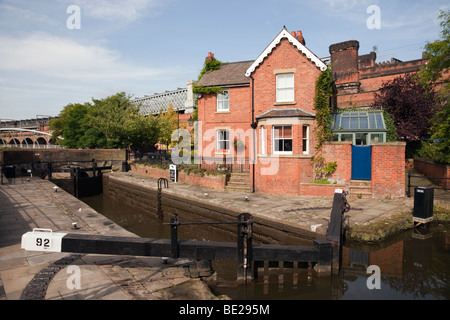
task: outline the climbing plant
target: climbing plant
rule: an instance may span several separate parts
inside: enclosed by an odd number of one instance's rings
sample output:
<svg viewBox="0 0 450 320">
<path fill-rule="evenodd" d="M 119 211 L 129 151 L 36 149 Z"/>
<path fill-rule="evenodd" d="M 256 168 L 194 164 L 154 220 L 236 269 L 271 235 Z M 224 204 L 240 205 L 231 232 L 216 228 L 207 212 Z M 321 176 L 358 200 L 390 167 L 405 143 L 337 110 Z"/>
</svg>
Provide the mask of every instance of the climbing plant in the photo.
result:
<svg viewBox="0 0 450 320">
<path fill-rule="evenodd" d="M 223 63 L 220 61 L 214 58 L 213 57 L 211 61 L 205 61 L 202 70 L 201 70 L 196 83 L 193 87 L 193 92 L 194 94 L 199 93 L 222 93 L 224 88 L 212 86 L 197 86 L 198 81 L 202 78 L 204 74 L 210 71 L 216 70 L 220 69 Z"/>
<path fill-rule="evenodd" d="M 315 133 L 317 141 L 315 148 L 315 154 L 312 160 L 316 177 L 314 178 L 317 180 L 322 180 L 324 176 L 332 174 L 336 169 L 336 164 L 325 163 L 325 159 L 323 155 L 323 146 L 332 134 L 330 128 L 331 118 L 331 107 L 335 107 L 336 103 L 333 93 L 333 77 L 331 72 L 331 68 L 328 68 L 322 72 L 316 81 L 315 88 L 315 93 L 314 104 L 316 112 L 316 124 Z M 330 107 L 330 101 L 332 102 Z"/>
</svg>

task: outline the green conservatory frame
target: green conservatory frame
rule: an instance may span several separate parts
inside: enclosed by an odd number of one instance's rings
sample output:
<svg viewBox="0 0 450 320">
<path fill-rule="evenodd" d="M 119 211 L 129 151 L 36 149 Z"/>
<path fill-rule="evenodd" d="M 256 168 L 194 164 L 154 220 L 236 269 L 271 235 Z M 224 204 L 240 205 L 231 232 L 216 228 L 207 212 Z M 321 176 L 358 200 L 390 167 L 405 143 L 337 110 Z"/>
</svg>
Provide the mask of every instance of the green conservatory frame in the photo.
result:
<svg viewBox="0 0 450 320">
<path fill-rule="evenodd" d="M 387 131 L 382 110 L 360 110 L 350 111 L 341 111 L 333 113 L 330 127 L 332 134 L 331 141 L 351 141 L 353 145 L 370 145 L 375 142 L 386 142 L 386 135 Z"/>
</svg>

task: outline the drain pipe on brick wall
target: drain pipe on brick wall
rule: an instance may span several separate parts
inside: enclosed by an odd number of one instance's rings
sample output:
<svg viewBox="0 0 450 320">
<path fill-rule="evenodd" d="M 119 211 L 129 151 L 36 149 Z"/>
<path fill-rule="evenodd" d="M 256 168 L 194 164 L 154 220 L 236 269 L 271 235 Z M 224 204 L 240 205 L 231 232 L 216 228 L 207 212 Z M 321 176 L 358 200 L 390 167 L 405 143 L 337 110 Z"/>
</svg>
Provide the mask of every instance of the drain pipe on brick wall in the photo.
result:
<svg viewBox="0 0 450 320">
<path fill-rule="evenodd" d="M 252 174 L 252 193 L 255 193 L 255 172 L 256 152 L 256 142 L 255 132 L 257 125 L 255 121 L 254 114 L 254 79 L 252 75 L 250 75 L 252 82 L 251 89 L 252 87 L 251 94 L 252 115 L 252 121 L 251 126 L 253 130 L 253 153 Z"/>
</svg>

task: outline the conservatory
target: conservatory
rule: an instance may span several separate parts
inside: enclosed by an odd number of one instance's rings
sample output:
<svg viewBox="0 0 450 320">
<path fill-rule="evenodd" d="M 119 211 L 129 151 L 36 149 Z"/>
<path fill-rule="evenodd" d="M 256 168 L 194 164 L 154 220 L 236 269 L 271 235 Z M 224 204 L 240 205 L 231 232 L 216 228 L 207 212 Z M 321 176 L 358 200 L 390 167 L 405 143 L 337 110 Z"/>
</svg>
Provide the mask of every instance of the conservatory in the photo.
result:
<svg viewBox="0 0 450 320">
<path fill-rule="evenodd" d="M 332 134 L 331 141 L 351 141 L 353 145 L 370 145 L 375 142 L 386 142 L 386 132 L 387 132 L 382 110 L 369 110 L 363 111 L 359 110 L 357 111 L 341 111 L 332 114 L 332 119 L 330 127 Z"/>
</svg>

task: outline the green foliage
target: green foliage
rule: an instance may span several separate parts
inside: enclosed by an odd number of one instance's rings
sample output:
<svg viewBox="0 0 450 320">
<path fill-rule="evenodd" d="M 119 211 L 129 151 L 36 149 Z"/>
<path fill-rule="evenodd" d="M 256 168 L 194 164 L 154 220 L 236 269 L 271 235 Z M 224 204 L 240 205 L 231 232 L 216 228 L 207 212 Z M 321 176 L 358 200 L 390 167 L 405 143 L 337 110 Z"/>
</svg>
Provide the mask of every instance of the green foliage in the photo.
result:
<svg viewBox="0 0 450 320">
<path fill-rule="evenodd" d="M 220 69 L 223 63 L 217 59 L 213 58 L 212 61 L 205 61 L 202 70 L 201 70 L 196 83 L 201 79 L 205 73 L 216 70 Z M 223 88 L 219 87 L 207 86 L 209 87 L 202 86 L 198 86 L 195 84 L 193 87 L 193 93 L 221 93 L 223 92 Z"/>
<path fill-rule="evenodd" d="M 122 92 L 103 99 L 92 99 L 92 103 L 78 104 L 69 104 L 61 111 L 58 119 L 52 119 L 50 122 L 50 129 L 54 130 L 53 137 L 62 136 L 63 140 L 58 140 L 64 147 L 71 148 L 130 148 L 136 150 L 140 150 L 145 144 L 154 145 L 158 139 L 159 131 L 158 123 L 156 118 L 152 116 L 147 117 L 139 113 L 139 107 L 130 102 L 130 96 Z"/>
<path fill-rule="evenodd" d="M 332 85 L 334 80 L 332 76 L 331 69 L 327 67 L 327 70 L 323 71 L 318 78 L 315 85 L 315 93 L 314 104 L 316 111 L 316 118 L 317 125 L 315 129 L 315 133 L 317 138 L 317 143 L 315 147 L 315 155 L 312 161 L 314 166 L 314 170 L 316 175 L 315 180 L 319 181 L 324 179 L 324 175 L 329 175 L 336 170 L 336 163 L 334 166 L 334 170 L 331 170 L 334 165 L 325 164 L 325 158 L 323 157 L 322 150 L 324 144 L 332 134 L 330 128 L 330 124 L 332 120 L 329 102 L 331 97 L 333 97 L 333 89 Z M 324 172 L 326 167 L 328 172 Z"/>
<path fill-rule="evenodd" d="M 326 69 L 328 70 L 323 71 L 317 80 L 315 86 L 315 93 L 314 104 L 316 111 L 316 123 L 317 121 L 316 135 L 317 139 L 316 150 L 317 151 L 321 150 L 322 146 L 328 140 L 332 133 L 330 129 L 330 124 L 332 120 L 331 114 L 331 110 L 329 104 L 330 99 L 333 95 L 333 91 L 332 84 L 334 82 L 330 67 Z"/>
<path fill-rule="evenodd" d="M 311 181 L 310 183 L 319 184 L 331 184 L 331 183 L 328 179 L 324 178 L 321 178 L 323 179 Z"/>
<path fill-rule="evenodd" d="M 439 100 L 435 107 L 436 112 L 434 117 L 431 119 L 430 138 L 429 142 L 423 142 L 423 146 L 421 152 L 422 156 L 429 158 L 438 163 L 442 163 L 446 164 L 450 163 L 450 81 L 449 77 L 450 59 L 450 11 L 440 11 L 439 19 L 442 20 L 440 24 L 442 28 L 440 39 L 426 45 L 426 56 L 429 61 L 421 70 L 418 75 L 423 84 L 427 85 L 440 84 L 441 88 L 439 92 Z"/>
<path fill-rule="evenodd" d="M 178 117 L 177 112 L 173 109 L 172 105 L 170 105 L 166 113 L 160 113 L 158 116 L 158 122 L 160 129 L 159 137 L 159 141 L 163 144 L 165 144 L 169 149 L 169 145 L 171 142 L 171 138 L 172 132 L 178 128 Z"/>
<path fill-rule="evenodd" d="M 384 109 L 383 110 L 383 115 L 387 131 L 386 136 L 386 142 L 393 142 L 398 140 L 398 136 L 396 131 L 394 121 L 391 115 Z"/>
<path fill-rule="evenodd" d="M 442 28 L 440 35 L 441 35 L 441 39 L 430 43 L 427 43 L 425 47 L 426 52 L 425 53 L 428 62 L 421 70 L 419 74 L 424 83 L 435 82 L 442 80 L 447 83 L 446 87 L 448 88 L 448 74 L 443 73 L 444 70 L 448 71 L 450 67 L 450 58 L 449 60 L 450 52 L 450 11 L 445 12 L 441 10 L 438 17 L 441 21 L 440 24 Z"/>
<path fill-rule="evenodd" d="M 329 162 L 324 166 L 323 170 L 326 175 L 330 175 L 334 173 L 336 171 L 337 167 L 337 162 L 335 161 L 331 162 Z"/>
<path fill-rule="evenodd" d="M 88 126 L 87 114 L 88 114 L 90 106 L 89 104 L 69 104 L 63 109 L 59 115 L 59 118 L 51 119 L 49 124 L 51 129 L 55 131 L 52 134 L 52 139 L 59 142 L 63 146 L 69 148 L 80 148 L 83 146 L 80 142 L 85 133 Z M 65 139 L 56 139 L 61 136 Z"/>
</svg>

